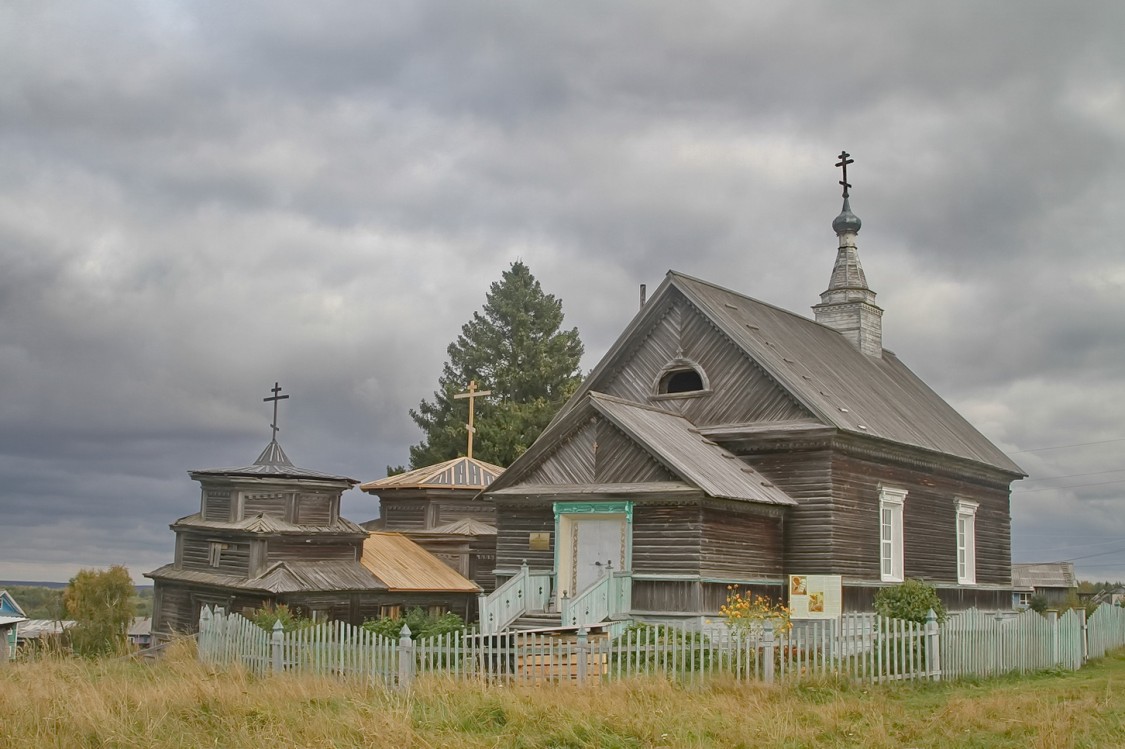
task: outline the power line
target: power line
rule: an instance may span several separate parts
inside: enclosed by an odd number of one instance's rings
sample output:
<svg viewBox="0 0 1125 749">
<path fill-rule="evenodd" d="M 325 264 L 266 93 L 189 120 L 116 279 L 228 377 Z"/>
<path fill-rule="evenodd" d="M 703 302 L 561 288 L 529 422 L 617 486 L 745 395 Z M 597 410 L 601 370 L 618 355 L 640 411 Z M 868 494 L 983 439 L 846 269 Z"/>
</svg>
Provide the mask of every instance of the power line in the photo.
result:
<svg viewBox="0 0 1125 749">
<path fill-rule="evenodd" d="M 1017 491 L 1023 493 L 1028 493 L 1046 491 L 1058 491 L 1086 487 L 1111 485 L 1116 484 L 1125 483 L 1125 479 L 1106 482 L 1097 482 L 1067 486 L 1051 487 L 1042 487 L 1027 489 L 1023 489 L 1019 486 L 1013 487 L 1013 491 Z"/>
<path fill-rule="evenodd" d="M 1125 469 L 1113 469 L 1111 470 L 1058 476 L 1046 477 L 1037 478 L 1033 477 L 1022 480 L 1026 483 L 1038 481 L 1043 481 L 1058 480 L 1079 477 L 1125 472 Z"/>
<path fill-rule="evenodd" d="M 1009 455 L 1037 452 L 1076 447 L 1090 446 L 1095 445 L 1106 444 L 1125 441 L 1125 438 L 1117 438 L 1107 440 L 1083 443 L 1079 443 L 1064 445 L 1044 447 L 1011 452 Z"/>
</svg>

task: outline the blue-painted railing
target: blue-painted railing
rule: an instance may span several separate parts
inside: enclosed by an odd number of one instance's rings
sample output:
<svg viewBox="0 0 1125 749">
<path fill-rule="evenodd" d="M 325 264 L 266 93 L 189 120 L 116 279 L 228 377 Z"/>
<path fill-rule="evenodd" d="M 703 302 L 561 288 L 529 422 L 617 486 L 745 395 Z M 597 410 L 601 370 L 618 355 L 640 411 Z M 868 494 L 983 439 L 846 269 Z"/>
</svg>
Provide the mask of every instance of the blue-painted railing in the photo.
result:
<svg viewBox="0 0 1125 749">
<path fill-rule="evenodd" d="M 480 632 L 484 634 L 495 634 L 503 630 L 526 612 L 546 610 L 551 599 L 551 588 L 552 574 L 544 572 L 531 572 L 524 561 L 519 572 L 487 596 L 481 595 L 479 601 L 479 610 Z"/>
</svg>

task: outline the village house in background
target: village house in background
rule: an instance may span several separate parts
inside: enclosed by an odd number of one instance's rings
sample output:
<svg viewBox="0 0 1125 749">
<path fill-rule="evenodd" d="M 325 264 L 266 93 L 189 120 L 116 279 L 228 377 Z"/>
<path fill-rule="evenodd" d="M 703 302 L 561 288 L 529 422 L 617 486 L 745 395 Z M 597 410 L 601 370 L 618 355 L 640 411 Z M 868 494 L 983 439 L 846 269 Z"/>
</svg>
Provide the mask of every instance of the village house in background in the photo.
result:
<svg viewBox="0 0 1125 749">
<path fill-rule="evenodd" d="M 28 620 L 23 610 L 11 595 L 5 590 L 0 590 L 0 663 L 7 662 L 15 653 L 19 627 Z"/>
<path fill-rule="evenodd" d="M 479 588 L 408 539 L 391 533 L 372 533 L 340 515 L 340 495 L 358 482 L 353 479 L 295 467 L 277 441 L 277 402 L 287 398 L 276 384 L 266 401 L 274 402 L 273 438 L 251 466 L 189 471 L 190 476 L 201 484 L 200 511 L 177 520 L 170 527 L 176 533 L 175 561 L 147 574 L 155 583 L 152 635 L 156 638 L 196 631 L 203 605 L 249 614 L 266 604 L 285 604 L 305 616 L 346 621 L 355 624 L 416 606 L 470 616 Z"/>
<path fill-rule="evenodd" d="M 1078 600 L 1078 583 L 1073 562 L 1049 562 L 1012 564 L 1013 607 L 1021 609 L 1029 608 L 1032 597 L 1041 596 L 1049 608 L 1062 608 Z"/>
<path fill-rule="evenodd" d="M 813 308 L 815 321 L 682 273 L 671 272 L 542 435 L 484 493 L 496 505 L 497 573 L 503 585 L 483 604 L 482 625 L 488 630 L 509 626 L 516 615 L 560 618 L 664 620 L 701 626 L 718 612 L 732 584 L 784 600 L 787 574 L 838 578 L 843 611 L 870 611 L 877 590 L 913 577 L 933 583 L 948 608 L 1011 609 L 1010 483 L 1026 474 L 905 366 L 882 342 L 880 309 L 860 263 L 856 242 L 861 223 L 850 207 L 846 170 L 851 160 L 843 153 L 843 208 L 831 224 L 839 242 L 827 289 Z M 549 595 L 514 605 L 512 591 L 538 590 L 546 579 Z"/>
</svg>

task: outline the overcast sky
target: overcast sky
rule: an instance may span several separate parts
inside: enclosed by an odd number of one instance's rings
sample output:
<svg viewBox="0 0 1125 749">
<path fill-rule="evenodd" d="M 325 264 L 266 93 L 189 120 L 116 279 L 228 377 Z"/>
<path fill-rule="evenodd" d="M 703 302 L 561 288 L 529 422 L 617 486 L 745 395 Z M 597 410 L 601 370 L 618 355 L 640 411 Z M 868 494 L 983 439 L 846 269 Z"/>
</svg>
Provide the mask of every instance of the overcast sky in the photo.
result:
<svg viewBox="0 0 1125 749">
<path fill-rule="evenodd" d="M 852 207 L 863 221 L 858 250 L 884 315 L 884 343 L 1032 475 L 1012 493 L 1014 561 L 1076 560 L 1081 577 L 1125 579 L 1125 56 L 1123 3 L 985 3 L 495 2 L 26 2 L 0 4 L 0 579 L 65 581 L 80 568 L 125 563 L 135 577 L 173 559 L 171 521 L 198 509 L 198 489 L 188 469 L 248 464 L 270 439 L 268 390 L 277 380 L 292 397 L 282 404 L 280 442 L 297 465 L 366 480 L 382 477 L 421 436 L 406 412 L 434 390 L 447 347 L 512 260 L 523 259 L 580 330 L 591 368 L 635 313 L 640 282 L 652 289 L 674 268 L 806 315 L 827 285 L 837 245 L 830 226 L 840 207 L 836 154 L 851 152 Z M 375 500 L 352 490 L 344 512 L 358 522 L 376 515 Z"/>
</svg>

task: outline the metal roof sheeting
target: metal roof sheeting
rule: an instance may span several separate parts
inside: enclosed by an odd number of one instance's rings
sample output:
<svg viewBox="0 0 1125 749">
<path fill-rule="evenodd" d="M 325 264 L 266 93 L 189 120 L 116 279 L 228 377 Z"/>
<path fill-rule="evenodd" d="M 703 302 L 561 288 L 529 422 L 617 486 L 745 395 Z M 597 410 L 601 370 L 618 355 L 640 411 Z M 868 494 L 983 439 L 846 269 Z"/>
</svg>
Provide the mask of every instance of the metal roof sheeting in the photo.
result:
<svg viewBox="0 0 1125 749">
<path fill-rule="evenodd" d="M 346 483 L 350 486 L 359 483 L 355 479 L 296 467 L 290 460 L 275 439 L 271 441 L 252 465 L 240 467 L 202 469 L 188 471 L 193 478 L 200 476 L 232 476 L 303 479 Z"/>
<path fill-rule="evenodd" d="M 396 591 L 458 592 L 477 593 L 481 588 L 454 570 L 420 546 L 402 534 L 387 532 L 372 532 L 364 543 L 361 562 L 364 567 L 386 584 L 388 590 Z"/>
<path fill-rule="evenodd" d="M 313 592 L 347 590 L 385 590 L 386 586 L 356 561 L 283 561 L 271 565 L 257 577 L 246 579 L 241 577 L 194 569 L 177 569 L 173 563 L 148 573 L 146 577 L 210 585 L 235 589 L 276 593 Z"/>
<path fill-rule="evenodd" d="M 1027 588 L 1076 588 L 1077 582 L 1073 562 L 1053 562 L 1051 563 L 1036 563 L 1012 564 L 1012 582 L 1014 587 Z"/>
<path fill-rule="evenodd" d="M 472 489 L 479 490 L 488 486 L 505 470 L 501 467 L 472 458 L 462 457 L 361 484 L 359 489 L 371 493 L 378 493 L 383 490 L 436 488 L 453 489 Z"/>
</svg>

